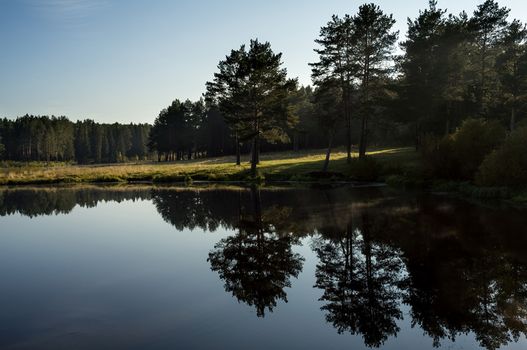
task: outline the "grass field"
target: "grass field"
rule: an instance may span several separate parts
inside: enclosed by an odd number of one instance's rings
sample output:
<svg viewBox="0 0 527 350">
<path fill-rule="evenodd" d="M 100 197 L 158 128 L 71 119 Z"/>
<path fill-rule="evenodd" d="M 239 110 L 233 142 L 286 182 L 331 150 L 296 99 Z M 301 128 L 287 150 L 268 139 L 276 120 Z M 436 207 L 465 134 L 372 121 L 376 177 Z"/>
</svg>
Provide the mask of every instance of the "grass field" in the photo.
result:
<svg viewBox="0 0 527 350">
<path fill-rule="evenodd" d="M 148 162 L 116 164 L 84 165 L 74 165 L 35 163 L 26 165 L 6 166 L 0 168 L 0 185 L 45 184 L 58 183 L 140 182 L 155 182 L 210 181 L 214 182 L 231 181 L 250 181 L 248 158 L 243 158 L 242 166 L 235 166 L 233 156 L 166 163 Z M 329 170 L 333 180 L 361 180 L 368 181 L 381 180 L 386 176 L 403 172 L 412 171 L 418 167 L 418 154 L 411 148 L 391 148 L 374 150 L 368 153 L 368 160 L 359 162 L 356 158 L 350 165 L 346 161 L 346 154 L 340 150 L 332 154 Z M 325 155 L 324 150 L 306 152 L 286 152 L 262 154 L 259 169 L 259 179 L 269 182 L 276 181 L 311 181 L 318 180 L 313 175 L 321 170 Z"/>
</svg>

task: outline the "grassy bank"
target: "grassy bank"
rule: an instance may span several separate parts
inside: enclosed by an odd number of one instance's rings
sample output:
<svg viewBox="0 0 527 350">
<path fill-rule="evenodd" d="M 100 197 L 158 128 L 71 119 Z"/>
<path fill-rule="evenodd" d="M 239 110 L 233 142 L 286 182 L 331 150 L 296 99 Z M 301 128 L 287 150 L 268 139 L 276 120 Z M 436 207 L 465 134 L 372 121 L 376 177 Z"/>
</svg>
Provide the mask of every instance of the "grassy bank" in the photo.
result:
<svg viewBox="0 0 527 350">
<path fill-rule="evenodd" d="M 75 183 L 134 182 L 146 182 L 161 183 L 165 182 L 206 181 L 218 182 L 227 181 L 250 181 L 248 159 L 243 159 L 242 166 L 235 166 L 233 156 L 216 158 L 168 163 L 134 163 L 103 165 L 75 165 L 53 164 L 48 166 L 44 164 L 12 165 L 0 168 L 0 185 Z M 394 173 L 404 173 L 418 167 L 418 154 L 411 148 L 374 149 L 369 155 L 369 160 L 359 162 L 355 158 L 351 165 L 346 162 L 346 154 L 342 152 L 334 152 L 331 159 L 328 178 L 320 174 L 325 156 L 324 150 L 298 153 L 287 152 L 263 154 L 259 168 L 259 179 L 269 182 L 278 181 L 326 181 L 331 180 L 350 181 L 354 180 L 367 181 L 384 180 L 384 177 Z"/>
<path fill-rule="evenodd" d="M 41 163 L 13 163 L 0 167 L 0 185 L 74 184 L 107 183 L 187 183 L 199 181 L 206 181 L 215 183 L 240 182 L 264 182 L 268 184 L 285 181 L 298 182 L 366 181 L 370 182 L 375 181 L 384 182 L 393 187 L 423 189 L 434 192 L 443 193 L 480 200 L 497 199 L 523 205 L 527 204 L 527 190 L 521 189 L 478 187 L 469 182 L 460 182 L 439 180 L 427 177 L 423 169 L 419 154 L 412 148 L 387 148 L 370 151 L 366 160 L 359 161 L 356 153 L 351 164 L 347 164 L 345 152 L 336 151 L 332 156 L 328 173 L 324 175 L 321 171 L 325 155 L 324 150 L 297 153 L 289 152 L 262 154 L 258 179 L 250 178 L 248 158 L 243 158 L 242 166 L 235 166 L 233 157 L 225 157 L 165 163 L 150 162 L 118 164 L 76 165 L 60 163 L 49 164 Z"/>
</svg>

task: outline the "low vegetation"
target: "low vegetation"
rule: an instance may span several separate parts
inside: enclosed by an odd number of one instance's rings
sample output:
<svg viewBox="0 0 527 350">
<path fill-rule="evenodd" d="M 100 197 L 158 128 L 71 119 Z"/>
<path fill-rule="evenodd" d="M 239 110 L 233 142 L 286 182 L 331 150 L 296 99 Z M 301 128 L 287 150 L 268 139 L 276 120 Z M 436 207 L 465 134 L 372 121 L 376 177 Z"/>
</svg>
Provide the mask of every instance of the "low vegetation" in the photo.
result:
<svg viewBox="0 0 527 350">
<path fill-rule="evenodd" d="M 505 138 L 506 132 L 499 122 L 495 120 L 488 121 L 481 119 L 468 119 L 453 133 L 441 138 L 433 137 L 426 138 L 422 150 L 423 161 L 428 177 L 438 179 L 461 180 L 469 181 L 473 180 L 476 173 L 484 158 L 491 152 L 500 146 Z"/>
<path fill-rule="evenodd" d="M 483 186 L 504 186 L 517 188 L 523 186 L 527 183 L 527 127 L 523 127 L 513 132 L 498 149 L 487 155 L 480 167 L 476 177 L 476 184 Z"/>
<path fill-rule="evenodd" d="M 257 178 L 250 176 L 250 165 L 247 158 L 238 166 L 233 163 L 231 157 L 225 157 L 179 162 L 164 162 L 160 163 L 148 162 L 101 165 L 63 165 L 55 163 L 50 166 L 34 163 L 24 166 L 20 163 L 15 167 L 11 166 L 0 168 L 0 184 L 7 185 L 63 183 L 130 182 L 151 182 L 155 183 L 201 181 L 221 182 L 226 181 L 300 181 L 369 181 L 382 180 L 387 176 L 403 168 L 409 171 L 418 165 L 418 155 L 412 148 L 395 148 L 391 149 L 382 149 L 369 152 L 368 157 L 363 160 L 356 159 L 350 164 L 346 164 L 346 153 L 337 151 L 333 156 L 327 174 L 321 177 L 320 171 L 326 154 L 323 150 L 319 151 L 297 153 L 293 152 L 270 153 L 262 155 Z"/>
</svg>

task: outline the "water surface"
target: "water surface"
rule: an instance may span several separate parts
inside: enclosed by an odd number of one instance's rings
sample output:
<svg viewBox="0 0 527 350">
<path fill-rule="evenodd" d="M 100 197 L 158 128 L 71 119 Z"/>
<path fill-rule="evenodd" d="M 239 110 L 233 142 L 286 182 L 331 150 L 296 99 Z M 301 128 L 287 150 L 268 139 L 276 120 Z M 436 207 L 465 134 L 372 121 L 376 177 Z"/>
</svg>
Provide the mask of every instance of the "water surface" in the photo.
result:
<svg viewBox="0 0 527 350">
<path fill-rule="evenodd" d="M 452 349 L 525 349 L 527 345 L 527 256 L 526 211 L 483 206 L 440 196 L 392 192 L 386 189 L 356 188 L 264 188 L 208 187 L 194 188 L 131 186 L 107 187 L 86 186 L 75 187 L 0 189 L 0 349 L 201 349 L 205 348 L 252 349 L 432 349 L 436 347 Z"/>
</svg>

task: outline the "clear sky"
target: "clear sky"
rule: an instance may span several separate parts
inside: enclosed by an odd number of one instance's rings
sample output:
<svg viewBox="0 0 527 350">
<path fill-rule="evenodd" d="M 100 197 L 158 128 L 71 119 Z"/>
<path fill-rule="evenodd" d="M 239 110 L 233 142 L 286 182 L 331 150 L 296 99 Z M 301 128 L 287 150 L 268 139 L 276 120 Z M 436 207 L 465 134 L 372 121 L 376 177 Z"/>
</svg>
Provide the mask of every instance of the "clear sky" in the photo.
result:
<svg viewBox="0 0 527 350">
<path fill-rule="evenodd" d="M 310 70 L 308 63 L 317 59 L 312 49 L 320 27 L 328 21 L 332 14 L 353 14 L 364 1 L 348 0 L 118 0 L 0 0 L 0 117 L 16 117 L 24 114 L 65 115 L 74 120 L 88 118 L 103 122 L 152 122 L 159 112 L 175 99 L 198 99 L 204 90 L 204 82 L 211 79 L 217 64 L 229 51 L 256 37 L 263 41 L 270 41 L 274 50 L 283 53 L 283 60 L 291 77 L 298 77 L 301 84 L 310 84 Z M 401 40 L 405 37 L 407 17 L 413 18 L 428 4 L 428 0 L 376 0 L 383 10 L 394 15 Z M 481 0 L 439 0 L 439 6 L 455 13 L 465 10 L 470 14 Z M 503 0 L 499 3 L 512 9 L 511 16 L 527 23 L 527 0 Z"/>
</svg>

